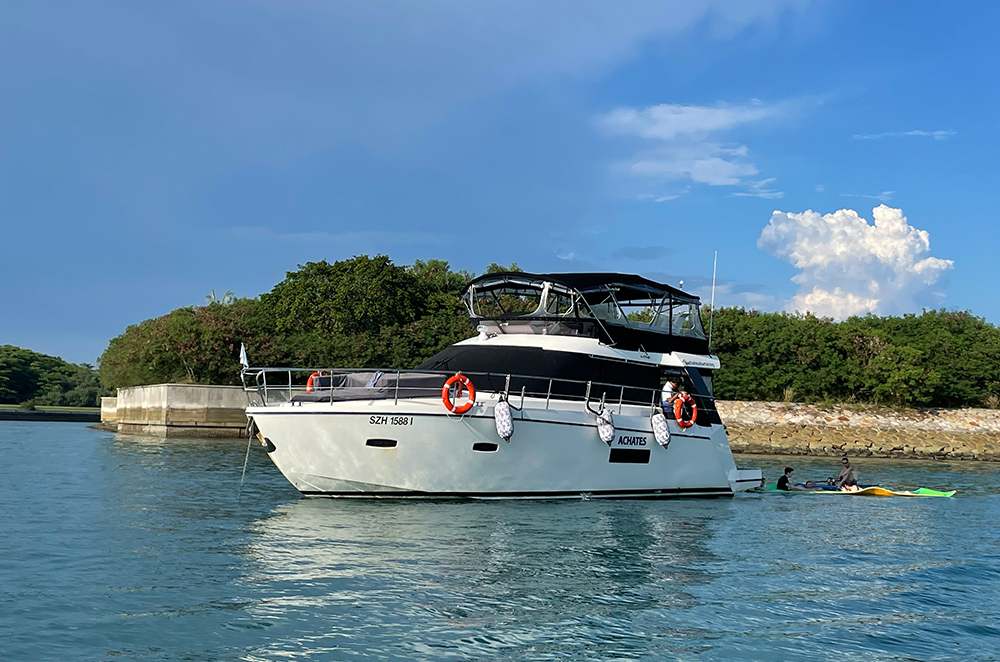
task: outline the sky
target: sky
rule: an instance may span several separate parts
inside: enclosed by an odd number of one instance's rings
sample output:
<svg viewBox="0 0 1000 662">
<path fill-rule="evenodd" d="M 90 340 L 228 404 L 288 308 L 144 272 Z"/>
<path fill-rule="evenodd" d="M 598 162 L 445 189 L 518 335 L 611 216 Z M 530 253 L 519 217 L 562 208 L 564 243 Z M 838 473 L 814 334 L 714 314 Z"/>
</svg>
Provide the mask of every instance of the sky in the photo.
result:
<svg viewBox="0 0 1000 662">
<path fill-rule="evenodd" d="M 899 314 L 940 307 L 965 310 L 1000 324 L 1000 307 L 994 283 L 1000 234 L 993 196 L 1000 173 L 1000 94 L 995 37 L 1000 21 L 998 4 L 781 0 L 543 1 L 474 2 L 467 0 L 383 1 L 49 2 L 0 4 L 0 342 L 94 364 L 111 339 L 131 325 L 182 306 L 202 305 L 209 291 L 256 297 L 304 262 L 384 252 L 399 264 L 439 257 L 456 268 L 481 273 L 490 262 L 516 263 L 528 271 L 620 271 L 678 284 L 709 301 L 714 255 L 718 252 L 717 304 L 815 313 L 840 319 L 853 314 Z"/>
</svg>

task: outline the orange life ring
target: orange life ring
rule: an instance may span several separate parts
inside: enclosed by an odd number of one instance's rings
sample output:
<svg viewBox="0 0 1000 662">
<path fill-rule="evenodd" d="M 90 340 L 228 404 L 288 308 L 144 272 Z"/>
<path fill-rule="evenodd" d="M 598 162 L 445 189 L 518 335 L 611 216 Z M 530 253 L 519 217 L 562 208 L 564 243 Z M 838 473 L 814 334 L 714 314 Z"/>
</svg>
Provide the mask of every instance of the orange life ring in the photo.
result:
<svg viewBox="0 0 1000 662">
<path fill-rule="evenodd" d="M 674 403 L 674 413 L 677 424 L 682 428 L 689 428 L 694 424 L 697 418 L 697 405 L 694 399 L 686 392 L 680 392 L 677 396 Z M 691 409 L 691 416 L 689 420 L 684 420 L 682 416 L 683 410 L 685 404 L 689 404 Z"/>
<path fill-rule="evenodd" d="M 470 410 L 474 404 L 476 395 L 474 386 L 468 377 L 459 372 L 447 380 L 442 389 L 442 400 L 445 407 L 451 412 L 458 414 L 463 414 Z M 462 397 L 464 393 L 464 388 L 468 388 L 469 393 L 464 404 L 456 406 L 452 398 L 451 387 L 456 384 L 458 385 L 455 396 L 456 399 Z"/>
<path fill-rule="evenodd" d="M 317 389 L 320 385 L 320 378 L 326 376 L 325 371 L 319 372 L 314 372 L 309 376 L 306 387 L 306 393 L 312 393 L 314 389 L 314 378 L 315 380 L 315 386 Z"/>
</svg>

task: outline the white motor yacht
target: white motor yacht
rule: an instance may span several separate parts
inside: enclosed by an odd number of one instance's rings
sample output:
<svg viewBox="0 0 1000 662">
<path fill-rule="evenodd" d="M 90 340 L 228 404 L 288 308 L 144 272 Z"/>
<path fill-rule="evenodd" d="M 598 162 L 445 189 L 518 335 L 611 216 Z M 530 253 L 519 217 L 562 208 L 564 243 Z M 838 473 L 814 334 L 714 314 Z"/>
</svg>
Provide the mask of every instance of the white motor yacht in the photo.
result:
<svg viewBox="0 0 1000 662">
<path fill-rule="evenodd" d="M 729 496 L 760 484 L 761 470 L 737 468 L 712 395 L 712 376 L 720 361 L 710 353 L 701 321 L 699 299 L 678 289 L 634 275 L 606 273 L 536 274 L 505 272 L 479 276 L 469 284 L 462 298 L 478 328 L 478 335 L 453 345 L 411 370 L 387 369 L 246 368 L 242 377 L 251 403 L 246 410 L 252 429 L 281 473 L 304 495 L 340 497 L 489 498 L 649 498 Z M 677 384 L 673 402 L 662 402 L 662 386 L 669 380 Z"/>
</svg>

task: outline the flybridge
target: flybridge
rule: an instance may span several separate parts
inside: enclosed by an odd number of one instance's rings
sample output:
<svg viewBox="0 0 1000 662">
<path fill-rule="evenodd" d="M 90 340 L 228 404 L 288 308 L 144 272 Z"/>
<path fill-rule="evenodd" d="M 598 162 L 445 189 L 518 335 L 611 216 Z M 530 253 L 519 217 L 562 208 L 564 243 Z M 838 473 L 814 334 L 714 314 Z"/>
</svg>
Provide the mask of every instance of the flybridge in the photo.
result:
<svg viewBox="0 0 1000 662">
<path fill-rule="evenodd" d="M 530 334 L 596 337 L 606 344 L 625 350 L 656 352 L 678 351 L 694 354 L 708 354 L 708 344 L 701 322 L 699 298 L 676 288 L 635 275 L 611 273 L 533 274 L 518 272 L 502 272 L 482 276 L 472 280 L 462 298 L 472 316 L 490 334 Z"/>
</svg>

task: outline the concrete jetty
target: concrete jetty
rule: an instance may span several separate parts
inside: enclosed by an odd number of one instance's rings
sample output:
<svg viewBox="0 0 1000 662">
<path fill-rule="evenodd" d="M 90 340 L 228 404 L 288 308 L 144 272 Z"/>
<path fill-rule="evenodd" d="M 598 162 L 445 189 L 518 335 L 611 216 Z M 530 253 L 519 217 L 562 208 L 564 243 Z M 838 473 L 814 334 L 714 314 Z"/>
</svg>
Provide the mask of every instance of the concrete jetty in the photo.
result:
<svg viewBox="0 0 1000 662">
<path fill-rule="evenodd" d="M 147 434 L 168 437 L 240 437 L 244 435 L 247 423 L 245 411 L 248 402 L 242 387 L 180 384 L 159 384 L 119 389 L 115 398 L 101 398 L 101 428 L 128 434 Z"/>
</svg>

